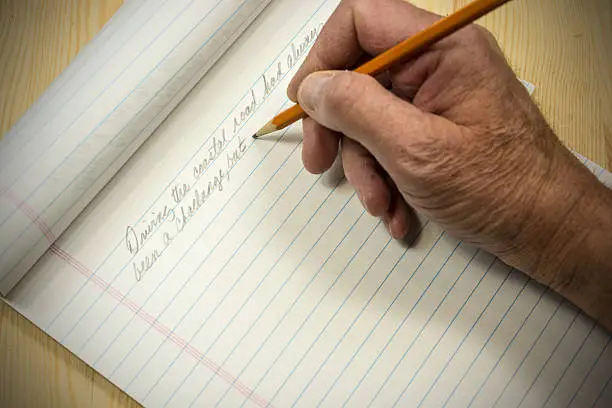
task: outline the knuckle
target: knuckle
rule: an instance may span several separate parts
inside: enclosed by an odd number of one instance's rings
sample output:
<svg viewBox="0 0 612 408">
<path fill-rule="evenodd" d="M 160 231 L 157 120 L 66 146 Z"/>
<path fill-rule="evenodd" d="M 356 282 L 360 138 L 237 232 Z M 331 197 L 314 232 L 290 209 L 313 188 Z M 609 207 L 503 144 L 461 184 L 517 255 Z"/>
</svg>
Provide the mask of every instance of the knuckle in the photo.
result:
<svg viewBox="0 0 612 408">
<path fill-rule="evenodd" d="M 490 31 L 484 27 L 476 24 L 472 24 L 465 28 L 461 35 L 463 43 L 467 46 L 473 49 L 477 50 L 481 50 L 485 51 L 495 47 L 497 43 L 496 39 Z"/>
<path fill-rule="evenodd" d="M 479 44 L 483 43 L 487 43 L 489 39 L 492 35 L 487 29 L 477 24 L 471 24 L 466 28 L 464 33 L 465 37 L 469 42 Z"/>
</svg>

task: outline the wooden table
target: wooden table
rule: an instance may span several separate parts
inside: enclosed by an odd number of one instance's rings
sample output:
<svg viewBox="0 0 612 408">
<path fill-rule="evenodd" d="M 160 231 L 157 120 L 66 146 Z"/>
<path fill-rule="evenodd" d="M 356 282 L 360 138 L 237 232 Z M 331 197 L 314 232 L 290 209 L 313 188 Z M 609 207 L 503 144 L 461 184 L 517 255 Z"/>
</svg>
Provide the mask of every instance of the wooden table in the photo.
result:
<svg viewBox="0 0 612 408">
<path fill-rule="evenodd" d="M 604 0 L 516 0 L 480 22 L 496 35 L 517 75 L 537 85 L 534 97 L 563 142 L 569 147 L 612 170 L 612 52 L 612 2 Z M 0 134 L 4 134 L 19 118 L 78 52 L 101 28 L 124 0 L 0 0 Z M 38 407 L 42 406 L 75 407 L 123 407 L 139 405 L 4 303 L 0 302 L 0 407 Z M 469 0 L 421 0 L 416 3 L 439 13 L 447 13 L 466 4 Z"/>
</svg>

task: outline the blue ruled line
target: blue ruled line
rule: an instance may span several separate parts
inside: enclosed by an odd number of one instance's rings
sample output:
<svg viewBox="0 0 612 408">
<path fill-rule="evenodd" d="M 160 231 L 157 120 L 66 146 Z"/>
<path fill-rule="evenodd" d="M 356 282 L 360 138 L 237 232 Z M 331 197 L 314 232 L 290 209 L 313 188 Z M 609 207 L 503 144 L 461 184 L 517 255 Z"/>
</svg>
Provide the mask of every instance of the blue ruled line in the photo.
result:
<svg viewBox="0 0 612 408">
<path fill-rule="evenodd" d="M 396 406 L 412 383 L 418 376 L 420 372 L 436 349 L 439 344 L 450 329 L 464 308 L 480 285 L 489 270 L 494 265 L 494 260 L 493 260 L 478 281 L 451 320 L 443 332 L 428 353 L 425 358 L 410 379 L 400 394 L 396 399 L 393 406 Z M 457 277 L 451 286 L 421 329 L 417 336 L 419 338 L 429 324 L 447 298 L 453 291 L 456 285 L 468 269 L 480 251 L 481 250 L 476 250 L 471 258 L 462 271 Z M 408 350 L 407 350 L 402 357 L 403 360 Z"/>
<path fill-rule="evenodd" d="M 327 397 L 338 381 L 354 360 L 356 355 L 358 354 L 384 318 L 411 281 L 414 276 L 423 264 L 433 249 L 437 246 L 441 239 L 443 234 L 440 234 L 437 239 L 428 250 L 419 264 L 412 272 L 404 284 L 395 296 L 385 311 L 381 316 L 357 349 L 346 363 L 343 368 L 325 394 L 317 406 L 320 406 Z M 404 258 L 407 252 L 407 249 L 393 266 L 392 271 L 396 270 L 398 266 Z M 418 235 L 421 235 L 429 223 L 428 219 L 420 230 Z"/>
<path fill-rule="evenodd" d="M 450 357 L 446 362 L 428 389 L 425 395 L 419 404 L 420 407 L 446 371 L 448 367 L 452 362 L 459 351 L 474 329 L 483 317 L 501 289 L 507 281 L 512 272 L 511 267 L 508 272 L 486 304 L 461 341 L 457 346 Z M 490 270 L 495 265 L 497 258 L 494 258 L 488 270 Z"/>
<path fill-rule="evenodd" d="M 569 408 L 579 394 L 583 387 L 586 382 L 592 373 L 594 369 L 598 363 L 612 341 L 612 337 L 610 337 L 606 343 L 602 348 L 600 352 L 593 362 L 588 370 L 579 386 L 566 406 L 566 408 Z"/>
<path fill-rule="evenodd" d="M 321 405 L 342 376 L 355 359 L 357 355 L 373 334 L 397 300 L 404 292 L 404 291 L 415 275 L 420 269 L 431 253 L 441 240 L 444 234 L 445 233 L 440 233 L 437 238 L 425 254 L 417 266 L 412 272 L 408 278 L 384 312 L 372 328 L 340 372 L 336 377 L 334 381 L 321 400 L 318 404 L 317 407 Z M 422 229 L 424 231 L 429 222 L 429 219 L 424 225 Z M 395 264 L 394 268 L 397 267 L 401 260 Z"/>
<path fill-rule="evenodd" d="M 392 242 L 392 238 L 389 238 L 386 243 L 358 280 L 353 286 L 349 293 L 345 297 L 341 304 L 337 308 L 317 335 L 310 345 L 302 355 L 302 356 L 285 378 L 274 394 L 268 399 L 271 404 L 291 378 L 301 364 L 319 340 L 323 334 L 335 319 L 336 317 L 344 307 L 346 303 L 357 289 L 362 282 L 383 253 Z M 295 406 L 296 401 L 293 402 L 292 406 Z M 388 278 L 390 272 L 387 275 Z"/>
<path fill-rule="evenodd" d="M 325 228 L 319 235 L 316 241 L 300 260 L 297 265 L 285 279 L 261 312 L 259 313 L 257 317 L 250 325 L 244 334 L 234 346 L 230 352 L 226 357 L 221 364 L 221 367 L 225 365 L 227 361 L 231 358 L 236 349 L 241 345 L 243 340 L 246 338 L 253 328 L 260 320 L 276 298 L 282 291 L 289 281 L 301 266 L 305 260 L 320 241 L 325 235 L 339 216 L 345 209 L 355 195 L 354 192 L 346 201 L 339 211 L 335 215 Z M 277 266 L 281 258 L 285 255 L 286 251 L 284 251 L 266 274 L 267 275 Z M 215 406 L 217 406 L 224 398 L 231 388 L 231 386 L 228 386 L 223 394 L 217 402 Z M 201 393 L 208 387 L 208 381 L 200 392 Z M 235 377 L 238 378 L 244 371 L 246 367 Z M 303 232 L 304 227 L 299 233 Z M 291 245 L 296 241 L 294 240 Z M 210 382 L 212 378 L 208 380 Z"/>
<path fill-rule="evenodd" d="M 362 210 L 359 216 L 353 222 L 340 240 L 317 271 L 311 278 L 284 313 L 257 349 L 236 377 L 235 381 L 239 380 L 241 376 L 250 365 L 254 359 L 266 344 L 295 306 L 312 283 L 320 273 L 357 224 L 362 218 L 366 211 Z M 291 276 L 299 269 L 312 251 L 318 244 L 324 235 L 322 233 L 314 244 L 310 248 L 297 266 L 292 270 Z M 188 406 L 192 406 L 197 400 L 209 384 L 211 379 L 207 383 L 198 393 Z M 289 276 L 275 295 L 279 293 L 290 278 Z M 242 406 L 246 402 L 250 395 L 245 397 Z M 166 405 L 172 398 L 174 394 L 166 401 Z M 352 194 L 351 199 L 355 196 Z M 233 383 L 228 387 L 232 387 Z M 252 392 L 256 392 L 254 388 Z M 344 206 L 341 211 L 344 211 Z M 335 217 L 332 224 L 336 219 Z"/>
<path fill-rule="evenodd" d="M 362 315 L 365 310 L 371 303 L 392 274 L 396 271 L 397 266 L 404 258 L 408 251 L 408 246 L 398 258 L 383 280 L 378 286 L 374 292 L 363 306 L 351 323 L 344 332 L 332 350 L 328 354 L 306 385 L 302 389 L 298 396 L 294 401 L 291 406 L 294 407 L 319 374 L 322 369 L 327 363 L 331 357 L 342 343 L 350 331 Z"/>
<path fill-rule="evenodd" d="M 78 67 L 70 78 L 64 81 L 62 85 L 57 87 L 50 96 L 47 97 L 46 105 L 50 105 L 53 100 L 57 95 L 60 90 L 62 90 L 65 85 L 71 82 L 72 78 L 77 75 L 82 67 Z M 67 99 L 69 101 L 81 90 L 83 86 L 91 80 L 106 64 L 102 64 L 91 74 L 85 80 L 85 81 L 77 86 L 75 92 L 70 95 Z M 132 37 L 144 27 L 144 26 L 150 22 L 153 17 L 158 13 L 155 12 L 149 16 L 144 23 L 137 28 L 135 32 L 129 33 Z M 141 2 L 141 4 L 129 15 L 122 18 L 126 20 L 131 20 L 131 17 L 145 5 L 148 2 L 146 0 Z M 11 137 L 17 140 L 24 141 L 21 137 L 17 139 L 17 137 L 24 129 L 23 122 L 21 128 L 17 129 Z M 108 58 L 107 61 L 110 61 L 117 53 L 123 49 L 123 46 L 119 46 Z M 49 116 L 57 116 L 67 104 L 64 101 L 57 112 L 54 112 Z M 15 156 L 19 154 L 31 140 L 31 136 L 28 140 L 25 140 L 21 149 L 15 153 Z M 45 123 L 41 129 L 44 129 L 49 123 L 49 117 L 45 119 Z M 161 8 L 169 0 L 163 0 L 158 8 Z M 2 167 L 0 171 L 6 169 L 11 162 L 7 162 L 7 165 Z M 113 38 L 117 34 L 116 30 L 115 33 L 111 34 L 110 38 Z M 80 62 L 84 64 L 87 60 L 81 58 Z M 60 132 L 57 137 L 61 136 Z M 124 41 L 122 45 L 126 44 Z"/>
<path fill-rule="evenodd" d="M 373 367 L 387 348 L 408 319 L 424 297 L 428 294 L 429 290 L 440 274 L 445 270 L 446 266 L 463 241 L 458 241 L 456 245 L 446 258 L 443 263 L 428 284 L 401 323 L 388 340 L 381 352 L 377 356 L 371 367 Z M 402 355 L 373 396 L 367 406 L 370 408 L 380 393 L 394 374 L 416 342 L 435 313 L 430 314 L 430 319 L 422 326 L 419 332 L 411 341 Z M 440 307 L 440 303 L 436 309 L 436 311 Z"/>
<path fill-rule="evenodd" d="M 495 401 L 492 407 L 496 407 L 502 397 L 509 386 L 513 381 L 527 359 L 548 327 L 560 308 L 565 301 L 561 300 L 557 304 L 557 305 L 553 313 L 549 317 L 546 323 L 526 353 L 508 381 Z"/>
<path fill-rule="evenodd" d="M 573 364 L 576 358 L 583 348 L 596 326 L 594 321 L 588 333 L 584 338 L 581 343 L 578 349 L 576 350 L 568 364 L 566 366 L 561 376 L 557 380 L 553 388 L 548 395 L 545 401 L 542 405 L 543 408 L 548 404 L 551 398 L 557 389 L 559 385 Z"/>
<path fill-rule="evenodd" d="M 166 59 L 176 48 L 179 45 L 225 0 L 219 0 L 199 21 L 195 26 L 191 28 L 188 32 L 143 78 L 105 117 L 101 120 L 87 136 L 79 142 L 73 150 L 65 156 L 59 164 L 47 174 L 34 190 L 26 197 L 22 200 L 25 202 L 40 189 L 57 169 L 62 166 L 69 157 L 86 141 L 91 137 L 94 133 L 138 88 Z M 52 148 L 59 139 L 61 135 L 66 133 L 76 122 L 93 104 L 111 86 L 123 75 L 135 60 L 139 58 L 165 31 L 171 25 L 193 4 L 193 0 L 184 7 L 155 38 L 143 49 L 136 56 L 121 72 L 117 77 L 100 92 L 86 109 L 66 127 L 63 131 L 58 134 L 58 138 L 41 153 L 27 168 L 23 170 L 22 175 L 26 173 L 38 160 L 44 152 Z M 238 8 L 211 36 L 207 38 L 198 51 L 209 42 L 212 37 L 223 27 L 244 4 L 246 0 L 243 1 Z M 4 224 L 19 208 L 15 208 L 9 215 L 0 225 L 0 229 Z M 19 180 L 19 177 L 9 185 L 9 189 Z M 140 109 L 136 115 L 142 111 L 153 99 L 151 99 L 144 107 Z M 180 68 L 178 72 L 194 57 L 192 56 L 189 61 Z M 50 204 L 41 212 L 44 213 Z M 65 189 L 57 195 L 61 196 Z M 132 121 L 130 120 L 122 130 Z M 120 131 L 113 140 L 121 133 Z"/>
<path fill-rule="evenodd" d="M 603 396 L 609 385 L 612 381 L 612 375 L 611 373 L 608 379 L 605 383 L 603 387 L 592 405 L 592 408 L 594 408 L 598 403 Z"/>
<path fill-rule="evenodd" d="M 351 357 L 345 364 L 343 368 L 334 380 L 331 386 L 327 390 L 317 405 L 317 407 L 320 406 L 334 388 L 339 378 L 341 378 L 345 371 L 354 360 L 356 356 L 378 326 L 389 311 L 395 302 L 403 292 L 406 287 L 416 272 L 418 268 L 414 270 L 385 311 L 375 324 L 368 334 Z M 391 269 L 391 270 L 385 279 L 386 281 L 392 273 L 397 270 L 398 265 L 400 264 L 408 252 L 408 248 L 407 247 L 402 255 L 395 263 Z M 418 237 L 426 227 L 430 220 L 427 220 L 417 235 Z M 348 332 L 348 329 L 337 344 L 336 347 L 341 343 Z M 429 250 L 425 257 L 427 257 L 437 243 L 437 241 Z M 356 318 L 349 327 L 349 331 L 353 326 L 357 320 Z M 318 370 L 317 372 L 311 381 L 318 375 Z M 383 282 L 378 289 L 382 288 L 384 281 Z M 305 390 L 311 384 L 309 384 L 303 389 Z M 375 297 L 372 296 L 368 303 Z M 361 315 L 362 311 L 358 314 Z M 334 350 L 330 355 L 335 351 L 335 347 Z"/>
<path fill-rule="evenodd" d="M 521 406 L 528 395 L 539 378 L 541 374 L 546 367 L 558 348 L 565 338 L 568 332 L 569 332 L 580 313 L 581 312 L 577 311 L 574 316 L 574 317 L 564 332 L 564 333 L 555 346 L 549 355 L 545 362 L 540 368 L 538 372 L 528 388 L 523 395 L 517 407 L 517 408 Z"/>
<path fill-rule="evenodd" d="M 192 342 L 206 325 L 211 318 L 223 303 L 224 303 L 228 296 L 251 268 L 251 267 L 290 218 L 308 196 L 319 180 L 321 176 L 319 175 L 288 214 L 276 228 L 271 236 L 261 248 L 217 304 L 200 325 L 196 331 L 187 342 L 188 344 Z M 234 259 L 238 252 L 276 206 L 282 197 L 297 178 L 304 170 L 300 169 L 291 184 L 279 195 L 275 201 L 268 209 L 264 215 L 237 247 L 217 273 L 215 279 L 219 276 L 229 263 Z M 168 364 L 160 376 L 144 395 L 143 400 L 146 400 L 151 392 L 164 377 L 181 355 L 185 348 L 182 348 L 170 364 Z M 222 335 L 240 312 L 251 297 L 247 297 L 239 309 L 225 326 L 223 330 L 218 334 L 217 339 Z M 178 328 L 183 319 L 187 317 L 204 293 L 202 293 L 192 304 L 175 327 Z M 143 366 L 143 369 L 161 348 L 161 344 L 154 353 Z M 216 339 L 202 354 L 207 355 L 216 342 Z M 333 192 L 333 189 L 319 206 L 319 208 L 324 204 Z M 205 262 L 203 260 L 198 268 Z M 206 289 L 211 286 L 209 284 Z"/>
<path fill-rule="evenodd" d="M 491 340 L 511 310 L 512 310 L 520 296 L 522 295 L 530 280 L 526 280 L 518 293 L 512 302 L 508 307 L 485 342 L 481 347 L 476 357 L 472 361 L 466 370 L 463 374 L 459 381 L 455 386 L 450 394 L 447 398 L 443 406 L 445 407 L 463 382 Z"/>
<path fill-rule="evenodd" d="M 489 380 L 492 374 L 499 365 L 499 364 L 510 348 L 513 345 L 516 338 L 520 333 L 524 327 L 526 323 L 532 315 L 541 302 L 544 296 L 547 292 L 547 289 L 542 289 L 539 297 L 536 303 L 532 307 L 529 313 L 523 320 L 521 324 L 512 337 L 502 353 L 498 358 L 493 367 L 489 371 L 484 381 L 482 382 L 477 391 L 471 399 L 468 408 L 472 406 L 475 400 L 481 392 Z"/>
<path fill-rule="evenodd" d="M 447 333 L 451 328 L 454 324 L 456 320 L 461 314 L 465 307 L 469 302 L 480 286 L 484 279 L 488 274 L 491 269 L 495 264 L 497 258 L 493 258 L 493 259 L 481 276 L 478 281 L 455 314 L 450 322 L 442 334 L 428 353 L 426 357 L 414 374 L 413 377 L 416 378 L 431 356 L 445 337 Z M 419 402 L 418 407 L 424 402 L 432 388 L 431 386 Z M 408 386 L 406 386 L 403 392 L 405 392 Z M 437 375 L 440 376 L 441 374 Z"/>
<path fill-rule="evenodd" d="M 285 352 L 292 344 L 303 328 L 325 299 L 358 255 L 380 225 L 382 225 L 382 220 L 379 220 L 371 230 L 366 238 L 352 255 L 341 271 L 335 278 L 315 305 L 310 311 L 298 328 L 293 334 L 289 340 L 283 347 L 272 363 L 268 367 L 266 371 L 253 388 L 253 392 L 256 392 L 258 388 L 268 375 L 272 369 L 278 362 Z M 245 398 L 242 405 L 247 401 Z"/>
</svg>

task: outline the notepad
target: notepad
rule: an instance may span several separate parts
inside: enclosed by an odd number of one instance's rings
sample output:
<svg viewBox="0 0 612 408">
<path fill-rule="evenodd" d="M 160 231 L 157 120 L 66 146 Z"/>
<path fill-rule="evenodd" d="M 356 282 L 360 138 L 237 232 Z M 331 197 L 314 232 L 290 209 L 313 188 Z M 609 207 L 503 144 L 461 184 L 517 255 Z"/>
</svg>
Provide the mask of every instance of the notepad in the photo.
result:
<svg viewBox="0 0 612 408">
<path fill-rule="evenodd" d="M 612 348 L 609 334 L 568 302 L 487 253 L 454 238 L 423 217 L 410 245 L 391 240 L 380 221 L 368 215 L 337 167 L 320 176 L 307 173 L 301 163 L 301 128 L 299 123 L 270 138 L 255 141 L 250 137 L 265 121 L 290 104 L 284 91 L 338 0 L 230 0 L 134 1 L 126 2 L 116 16 L 0 143 L 1 292 L 11 305 L 143 405 L 157 407 L 295 407 L 518 407 L 608 407 L 612 401 Z M 583 162 L 607 185 L 612 187 L 612 174 L 582 157 Z"/>
</svg>

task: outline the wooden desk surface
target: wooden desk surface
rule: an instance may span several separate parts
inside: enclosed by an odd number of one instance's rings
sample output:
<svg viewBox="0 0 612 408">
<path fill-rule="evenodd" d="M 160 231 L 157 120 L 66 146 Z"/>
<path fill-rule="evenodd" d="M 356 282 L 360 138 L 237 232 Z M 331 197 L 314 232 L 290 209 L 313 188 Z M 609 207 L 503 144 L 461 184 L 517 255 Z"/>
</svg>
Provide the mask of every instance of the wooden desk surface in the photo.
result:
<svg viewBox="0 0 612 408">
<path fill-rule="evenodd" d="M 608 0 L 516 0 L 480 22 L 496 35 L 517 75 L 537 85 L 534 97 L 561 139 L 567 146 L 612 170 L 612 53 L 612 3 Z M 0 0 L 0 136 L 7 131 L 105 23 L 124 0 Z M 0 301 L 0 407 L 39 407 L 43 406 L 76 407 L 127 407 L 139 405 L 5 304 Z M 421 0 L 416 3 L 440 13 L 447 13 L 466 4 L 469 0 Z"/>
</svg>

